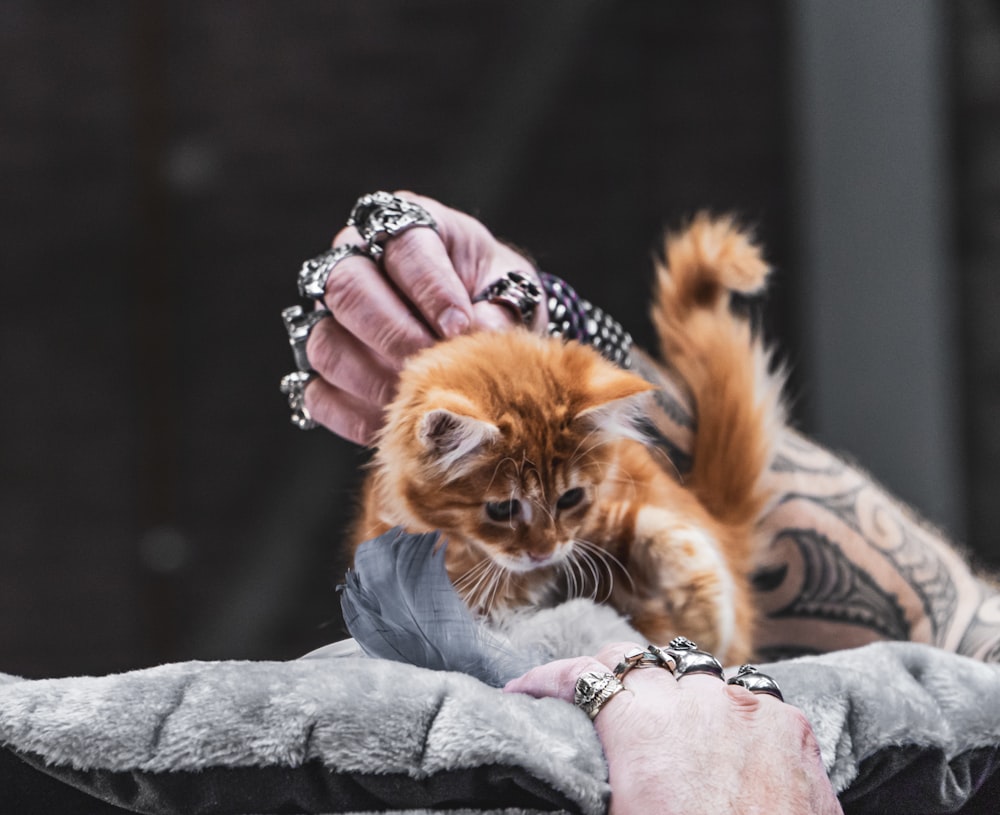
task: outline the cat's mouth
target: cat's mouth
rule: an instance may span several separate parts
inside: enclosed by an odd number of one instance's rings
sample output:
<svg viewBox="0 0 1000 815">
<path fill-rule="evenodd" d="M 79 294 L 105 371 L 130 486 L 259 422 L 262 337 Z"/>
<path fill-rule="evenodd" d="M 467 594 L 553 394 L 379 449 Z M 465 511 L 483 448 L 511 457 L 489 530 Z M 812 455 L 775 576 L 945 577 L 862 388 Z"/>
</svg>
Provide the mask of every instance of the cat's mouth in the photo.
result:
<svg viewBox="0 0 1000 815">
<path fill-rule="evenodd" d="M 505 554 L 494 556 L 494 560 L 507 571 L 517 573 L 525 573 L 553 566 L 565 559 L 571 550 L 571 543 L 558 544 L 550 553 L 521 552 L 513 555 Z"/>
</svg>

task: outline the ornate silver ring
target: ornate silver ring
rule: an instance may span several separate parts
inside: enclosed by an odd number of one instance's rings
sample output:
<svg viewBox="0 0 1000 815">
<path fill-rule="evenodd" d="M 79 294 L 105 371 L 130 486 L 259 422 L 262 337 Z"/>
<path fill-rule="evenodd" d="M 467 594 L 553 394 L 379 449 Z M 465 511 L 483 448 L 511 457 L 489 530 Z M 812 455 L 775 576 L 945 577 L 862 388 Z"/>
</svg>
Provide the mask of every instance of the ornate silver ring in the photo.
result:
<svg viewBox="0 0 1000 815">
<path fill-rule="evenodd" d="M 710 653 L 698 649 L 695 643 L 683 637 L 675 637 L 666 648 L 660 648 L 656 646 L 648 646 L 648 650 L 664 661 L 665 666 L 668 661 L 674 662 L 673 673 L 679 679 L 688 674 L 704 673 L 714 676 L 722 681 L 724 672 L 721 663 Z"/>
<path fill-rule="evenodd" d="M 367 256 L 367 252 L 362 247 L 352 244 L 347 244 L 330 249 L 313 258 L 304 261 L 298 275 L 298 288 L 300 296 L 322 301 L 324 297 L 326 285 L 335 266 L 341 261 L 352 256 Z"/>
<path fill-rule="evenodd" d="M 614 676 L 622 682 L 626 674 L 634 668 L 661 667 L 673 672 L 675 667 L 675 663 L 672 658 L 664 656 L 661 651 L 653 646 L 649 646 L 645 649 L 637 647 L 625 653 L 622 659 L 614 668 Z"/>
<path fill-rule="evenodd" d="M 773 696 L 780 701 L 784 701 L 783 695 L 777 682 L 769 676 L 762 673 L 753 665 L 745 664 L 739 668 L 737 675 L 728 679 L 726 684 L 742 686 L 753 693 L 761 693 Z"/>
<path fill-rule="evenodd" d="M 483 301 L 505 306 L 515 311 L 520 322 L 525 326 L 530 326 L 538 306 L 542 301 L 542 292 L 539 286 L 522 274 L 515 271 L 510 271 L 494 282 L 489 285 L 481 292 L 471 299 L 473 303 Z"/>
<path fill-rule="evenodd" d="M 593 720 L 605 704 L 618 693 L 626 689 L 623 685 L 612 673 L 588 671 L 580 675 L 575 684 L 574 704 L 583 710 Z"/>
<path fill-rule="evenodd" d="M 311 430 L 318 425 L 310 414 L 305 405 L 304 393 L 307 386 L 312 379 L 316 377 L 315 372 L 297 371 L 283 377 L 280 384 L 281 393 L 286 394 L 291 412 L 291 423 L 302 430 Z"/>
<path fill-rule="evenodd" d="M 361 196 L 354 205 L 347 223 L 358 230 L 367 246 L 367 253 L 377 262 L 384 252 L 385 241 L 411 228 L 418 227 L 427 227 L 437 230 L 437 224 L 427 210 L 419 205 L 387 192 L 381 191 Z"/>
<path fill-rule="evenodd" d="M 296 366 L 301 372 L 311 372 L 312 368 L 306 352 L 306 345 L 312 329 L 321 320 L 329 316 L 331 312 L 326 309 L 314 309 L 307 311 L 301 306 L 295 305 L 282 310 L 282 318 L 287 331 Z"/>
</svg>

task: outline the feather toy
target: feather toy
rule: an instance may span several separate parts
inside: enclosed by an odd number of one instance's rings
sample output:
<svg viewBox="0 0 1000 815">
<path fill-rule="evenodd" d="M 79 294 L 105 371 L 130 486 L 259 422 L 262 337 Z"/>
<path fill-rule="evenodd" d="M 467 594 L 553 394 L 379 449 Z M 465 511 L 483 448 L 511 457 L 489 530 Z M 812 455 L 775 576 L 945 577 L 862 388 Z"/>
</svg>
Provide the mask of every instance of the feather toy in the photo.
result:
<svg viewBox="0 0 1000 815">
<path fill-rule="evenodd" d="M 347 572 L 344 585 L 339 587 L 345 624 L 360 649 L 369 656 L 400 661 L 436 670 L 457 671 L 469 674 L 498 688 L 540 661 L 542 657 L 530 648 L 513 648 L 507 638 L 475 618 L 454 589 L 445 569 L 444 545 L 438 533 L 411 534 L 398 527 L 360 545 L 356 552 L 354 567 Z"/>
</svg>

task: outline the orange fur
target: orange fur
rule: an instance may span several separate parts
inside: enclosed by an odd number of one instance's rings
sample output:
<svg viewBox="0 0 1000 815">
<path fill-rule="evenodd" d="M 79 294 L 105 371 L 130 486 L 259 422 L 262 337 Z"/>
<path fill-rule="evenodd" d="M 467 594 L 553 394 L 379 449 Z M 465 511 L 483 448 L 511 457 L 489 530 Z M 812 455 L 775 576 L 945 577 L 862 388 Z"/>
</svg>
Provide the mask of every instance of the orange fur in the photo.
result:
<svg viewBox="0 0 1000 815">
<path fill-rule="evenodd" d="M 520 331 L 465 336 L 437 345 L 408 361 L 373 460 L 353 536 L 354 546 L 398 524 L 414 532 L 441 529 L 448 541 L 446 563 L 451 579 L 470 606 L 479 612 L 550 601 L 567 594 L 590 594 L 608 601 L 651 641 L 662 643 L 681 633 L 731 663 L 752 658 L 754 615 L 749 579 L 753 556 L 753 527 L 767 499 L 759 483 L 770 461 L 774 432 L 781 420 L 780 378 L 769 375 L 767 354 L 746 323 L 729 310 L 729 290 L 752 292 L 763 287 L 768 270 L 754 244 L 729 221 L 700 216 L 680 235 L 668 236 L 653 311 L 664 356 L 689 390 L 698 413 L 692 470 L 683 484 L 663 468 L 633 427 L 652 386 L 634 374 L 615 367 L 590 348 Z"/>
</svg>

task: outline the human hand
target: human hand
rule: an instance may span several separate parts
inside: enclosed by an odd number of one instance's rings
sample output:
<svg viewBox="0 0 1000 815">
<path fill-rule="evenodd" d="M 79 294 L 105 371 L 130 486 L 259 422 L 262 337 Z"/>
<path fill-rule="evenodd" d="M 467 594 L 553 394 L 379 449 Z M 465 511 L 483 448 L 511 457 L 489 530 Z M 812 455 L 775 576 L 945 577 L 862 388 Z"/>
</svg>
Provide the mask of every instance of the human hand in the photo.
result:
<svg viewBox="0 0 1000 815">
<path fill-rule="evenodd" d="M 311 366 L 318 374 L 305 390 L 305 407 L 313 419 L 339 435 L 360 444 L 368 444 L 382 423 L 382 409 L 394 395 L 400 369 L 408 356 L 436 341 L 479 329 L 507 329 L 517 322 L 512 310 L 486 302 L 471 303 L 471 298 L 509 271 L 518 271 L 538 283 L 538 274 L 527 259 L 495 238 L 484 225 L 472 217 L 415 193 L 401 192 L 396 194 L 424 208 L 436 222 L 437 228 L 413 227 L 387 240 L 380 264 L 363 255 L 349 256 L 336 264 L 326 284 L 324 300 L 333 317 L 319 321 L 311 331 L 305 350 Z M 333 247 L 364 243 L 357 229 L 347 226 L 335 236 Z M 538 329 L 545 324 L 544 306 L 536 311 L 533 327 Z"/>
<path fill-rule="evenodd" d="M 757 694 L 705 674 L 688 674 L 677 680 L 666 668 L 633 668 L 625 678 L 626 692 L 617 693 L 601 709 L 594 721 L 609 765 L 612 815 L 653 812 L 676 815 L 707 812 L 782 815 L 842 815 L 841 808 L 822 765 L 818 745 L 808 721 L 798 709 L 766 694 Z M 626 643 L 606 646 L 596 658 L 584 657 L 557 661 L 536 668 L 507 684 L 505 691 L 573 701 L 577 678 L 585 671 L 608 672 L 634 644 Z"/>
</svg>

